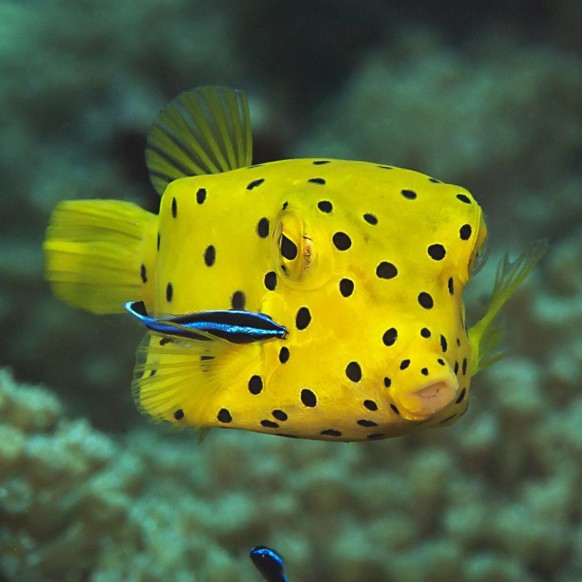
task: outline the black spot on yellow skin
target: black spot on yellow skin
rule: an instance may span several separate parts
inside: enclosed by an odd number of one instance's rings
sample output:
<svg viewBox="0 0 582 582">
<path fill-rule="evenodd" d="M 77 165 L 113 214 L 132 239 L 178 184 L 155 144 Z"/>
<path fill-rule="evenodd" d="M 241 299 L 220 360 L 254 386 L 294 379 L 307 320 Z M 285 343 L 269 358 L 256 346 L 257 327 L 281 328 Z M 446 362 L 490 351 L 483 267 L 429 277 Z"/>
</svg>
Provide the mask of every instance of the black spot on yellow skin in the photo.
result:
<svg viewBox="0 0 582 582">
<path fill-rule="evenodd" d="M 249 380 L 248 385 L 249 392 L 254 395 L 260 394 L 263 388 L 263 381 L 261 377 L 257 375 L 253 375 Z"/>
<path fill-rule="evenodd" d="M 260 238 L 264 238 L 268 237 L 269 233 L 269 229 L 270 225 L 269 220 L 265 217 L 264 217 L 259 220 L 257 227 L 257 234 L 258 234 Z"/>
<path fill-rule="evenodd" d="M 377 440 L 382 439 L 385 437 L 384 433 L 374 433 L 367 436 L 368 441 L 369 440 Z"/>
<path fill-rule="evenodd" d="M 410 359 L 404 359 L 406 360 L 402 360 L 399 367 L 400 367 L 400 370 L 404 370 L 409 367 L 410 363 Z"/>
<path fill-rule="evenodd" d="M 449 293 L 450 295 L 454 295 L 454 281 L 452 277 L 450 277 L 447 284 Z"/>
<path fill-rule="evenodd" d="M 251 190 L 259 186 L 264 183 L 265 180 L 262 178 L 250 182 L 246 187 L 246 189 L 250 191 Z"/>
<path fill-rule="evenodd" d="M 177 202 L 175 196 L 172 200 L 171 209 L 172 217 L 175 218 L 177 217 Z"/>
<path fill-rule="evenodd" d="M 376 411 L 378 408 L 377 403 L 372 400 L 364 400 L 363 404 L 365 408 L 366 408 L 371 411 Z"/>
<path fill-rule="evenodd" d="M 426 376 L 430 375 L 429 374 L 428 368 L 422 368 L 421 371 L 422 374 Z"/>
<path fill-rule="evenodd" d="M 267 290 L 274 291 L 277 285 L 277 276 L 275 272 L 271 271 L 271 272 L 266 273 L 264 279 L 264 284 Z"/>
<path fill-rule="evenodd" d="M 456 197 L 459 200 L 464 203 L 469 204 L 471 203 L 471 201 L 469 197 L 464 194 L 457 194 Z"/>
<path fill-rule="evenodd" d="M 297 257 L 298 251 L 297 245 L 286 236 L 284 234 L 281 236 L 280 247 L 280 251 L 282 256 L 289 261 L 293 260 Z"/>
<path fill-rule="evenodd" d="M 207 266 L 213 266 L 215 262 L 216 258 L 216 251 L 214 246 L 213 245 L 209 245 L 206 249 L 204 253 L 204 261 Z"/>
<path fill-rule="evenodd" d="M 298 311 L 296 317 L 296 326 L 298 330 L 304 330 L 310 324 L 311 320 L 311 315 L 309 309 L 306 307 L 301 307 Z"/>
<path fill-rule="evenodd" d="M 364 419 L 362 419 L 357 421 L 357 424 L 364 427 L 374 427 L 379 425 L 375 422 L 370 420 Z"/>
<path fill-rule="evenodd" d="M 287 347 L 283 346 L 280 350 L 279 355 L 279 360 L 282 364 L 286 363 L 289 359 L 290 355 L 290 351 Z"/>
<path fill-rule="evenodd" d="M 246 299 L 245 295 L 242 291 L 238 290 L 232 295 L 231 301 L 231 305 L 233 309 L 238 310 L 244 310 Z"/>
<path fill-rule="evenodd" d="M 314 166 L 315 165 L 322 165 L 330 163 L 330 161 L 328 160 L 316 160 L 312 162 Z"/>
<path fill-rule="evenodd" d="M 384 385 L 386 388 L 390 388 L 391 384 L 392 383 L 390 378 L 386 377 L 384 377 Z"/>
<path fill-rule="evenodd" d="M 464 358 L 462 362 L 462 374 L 466 376 L 467 368 L 468 363 L 466 358 Z"/>
<path fill-rule="evenodd" d="M 333 429 L 325 429 L 327 430 L 323 430 L 319 433 L 322 435 L 334 437 L 341 437 L 342 433 L 340 431 Z"/>
<path fill-rule="evenodd" d="M 141 279 L 144 284 L 147 283 L 147 272 L 146 267 L 143 263 L 140 268 L 140 275 Z"/>
<path fill-rule="evenodd" d="M 306 389 L 302 389 L 300 397 L 302 402 L 304 406 L 309 407 L 315 407 L 317 404 L 317 399 L 315 393 L 309 389 L 305 388 Z"/>
<path fill-rule="evenodd" d="M 182 420 L 184 417 L 184 413 L 182 409 L 177 409 L 174 413 L 174 415 L 173 415 L 176 420 Z"/>
<path fill-rule="evenodd" d="M 340 232 L 336 232 L 332 238 L 333 243 L 338 250 L 343 251 L 347 250 L 351 247 L 352 243 L 350 237 L 346 233 Z"/>
<path fill-rule="evenodd" d="M 160 233 L 158 231 L 157 238 L 157 243 L 156 247 L 159 252 L 161 239 L 160 237 Z"/>
<path fill-rule="evenodd" d="M 400 415 L 399 411 L 395 404 L 391 403 L 390 406 L 390 407 L 393 411 L 394 412 L 398 415 Z"/>
<path fill-rule="evenodd" d="M 396 328 L 389 328 L 383 335 L 383 339 L 382 337 L 383 343 L 387 346 L 391 346 L 396 342 L 398 335 Z"/>
<path fill-rule="evenodd" d="M 434 243 L 428 247 L 427 251 L 430 257 L 434 260 L 439 261 L 443 259 L 446 255 L 446 251 L 443 245 L 438 243 Z"/>
<path fill-rule="evenodd" d="M 381 169 L 392 170 L 393 168 L 392 166 L 384 165 L 377 165 L 377 167 Z"/>
<path fill-rule="evenodd" d="M 318 177 L 314 178 L 308 179 L 309 184 L 310 183 L 322 185 L 325 185 L 326 183 L 325 179 Z"/>
<path fill-rule="evenodd" d="M 199 188 L 196 193 L 196 200 L 198 204 L 203 204 L 206 198 L 207 194 L 207 192 L 205 188 Z"/>
<path fill-rule="evenodd" d="M 273 417 L 282 422 L 286 421 L 288 419 L 288 415 L 283 411 L 279 409 L 276 409 L 272 411 L 272 413 Z"/>
<path fill-rule="evenodd" d="M 429 177 L 428 180 L 432 183 L 442 183 L 441 181 L 432 177 Z"/>
<path fill-rule="evenodd" d="M 437 361 L 439 365 L 444 366 L 445 366 L 445 362 L 442 358 L 438 358 Z"/>
<path fill-rule="evenodd" d="M 416 192 L 412 190 L 406 189 L 402 189 L 401 192 L 402 196 L 408 199 L 412 200 L 416 198 L 417 196 Z"/>
<path fill-rule="evenodd" d="M 323 201 L 319 201 L 317 205 L 319 210 L 325 213 L 331 213 L 333 209 L 333 207 L 332 203 L 326 200 L 321 200 Z"/>
<path fill-rule="evenodd" d="M 421 292 L 418 296 L 418 301 L 421 306 L 426 309 L 431 309 L 434 305 L 434 303 L 433 299 L 430 294 L 429 294 L 425 292 Z"/>
<path fill-rule="evenodd" d="M 263 419 L 265 420 L 261 420 L 260 423 L 263 427 L 270 428 L 279 428 L 279 424 L 275 422 L 271 421 L 267 419 Z"/>
<path fill-rule="evenodd" d="M 456 360 L 454 366 L 454 374 L 457 375 L 459 370 L 459 364 Z"/>
<path fill-rule="evenodd" d="M 218 412 L 217 417 L 218 421 L 222 423 L 229 423 L 232 421 L 232 417 L 230 411 L 227 409 L 223 408 Z"/>
<path fill-rule="evenodd" d="M 365 213 L 363 216 L 364 220 L 370 224 L 372 225 L 376 225 L 378 222 L 378 220 L 376 216 L 370 213 Z"/>
<path fill-rule="evenodd" d="M 460 393 L 458 399 L 457 397 L 456 404 L 457 404 L 461 403 L 464 399 L 466 395 L 466 388 L 463 388 Z"/>
<path fill-rule="evenodd" d="M 351 296 L 354 290 L 354 282 L 349 279 L 345 278 L 340 280 L 339 285 L 340 292 L 343 297 L 347 297 Z"/>
<path fill-rule="evenodd" d="M 171 282 L 168 282 L 166 288 L 166 300 L 167 302 L 171 302 L 173 298 L 173 287 Z"/>
<path fill-rule="evenodd" d="M 384 279 L 391 279 L 397 276 L 398 272 L 397 268 L 391 263 L 386 261 L 382 261 L 376 268 L 376 273 L 377 277 Z"/>
<path fill-rule="evenodd" d="M 442 334 L 440 337 L 440 342 L 441 348 L 444 354 L 446 352 L 448 348 L 448 344 L 446 339 Z"/>
<path fill-rule="evenodd" d="M 429 329 L 425 327 L 421 329 L 420 334 L 423 338 L 429 338 L 431 337 L 431 333 Z"/>
<path fill-rule="evenodd" d="M 469 224 L 465 224 L 460 228 L 459 233 L 461 239 L 464 240 L 468 240 L 471 236 L 472 232 L 472 228 Z"/>
<path fill-rule="evenodd" d="M 360 365 L 354 361 L 348 364 L 345 371 L 347 377 L 353 382 L 359 382 L 362 378 L 362 373 Z"/>
<path fill-rule="evenodd" d="M 169 343 L 173 343 L 173 340 L 170 338 L 161 338 L 158 345 L 163 346 Z"/>
</svg>

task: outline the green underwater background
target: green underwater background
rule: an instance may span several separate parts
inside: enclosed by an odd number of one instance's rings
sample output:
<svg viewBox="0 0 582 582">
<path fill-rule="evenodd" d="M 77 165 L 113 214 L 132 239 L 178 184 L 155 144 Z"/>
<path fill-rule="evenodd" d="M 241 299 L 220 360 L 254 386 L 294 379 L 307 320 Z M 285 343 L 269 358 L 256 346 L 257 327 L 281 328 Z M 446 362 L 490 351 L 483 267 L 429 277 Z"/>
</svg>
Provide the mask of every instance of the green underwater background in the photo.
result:
<svg viewBox="0 0 582 582">
<path fill-rule="evenodd" d="M 575 0 L 454 1 L 204 0 L 0 0 L 0 464 L 0 582 L 260 581 L 247 553 L 256 543 L 274 547 L 284 556 L 289 582 L 582 581 L 582 3 Z M 502 253 L 516 256 L 537 239 L 549 239 L 548 254 L 504 311 L 509 356 L 473 380 L 469 411 L 455 426 L 384 441 L 349 444 L 301 441 L 230 431 L 212 431 L 201 445 L 196 435 L 152 426 L 136 411 L 129 394 L 135 350 L 143 332 L 128 316 L 96 316 L 70 308 L 53 298 L 43 276 L 41 245 L 51 209 L 62 199 L 116 197 L 157 211 L 158 198 L 148 180 L 143 155 L 146 131 L 160 109 L 180 92 L 206 83 L 233 86 L 249 93 L 257 162 L 307 155 L 359 159 L 411 168 L 470 189 L 488 218 L 490 257 L 465 294 L 470 323 L 484 311 Z"/>
</svg>

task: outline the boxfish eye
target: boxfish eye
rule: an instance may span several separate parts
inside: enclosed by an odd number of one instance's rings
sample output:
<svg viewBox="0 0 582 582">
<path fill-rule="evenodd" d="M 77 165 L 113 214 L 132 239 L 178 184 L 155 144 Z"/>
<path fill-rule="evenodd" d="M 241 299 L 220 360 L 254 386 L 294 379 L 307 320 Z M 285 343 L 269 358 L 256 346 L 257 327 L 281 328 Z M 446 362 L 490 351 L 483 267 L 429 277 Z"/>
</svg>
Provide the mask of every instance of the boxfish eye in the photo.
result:
<svg viewBox="0 0 582 582">
<path fill-rule="evenodd" d="M 313 240 L 305 231 L 305 225 L 300 216 L 291 211 L 287 210 L 280 217 L 276 224 L 274 235 L 276 258 L 278 268 L 282 276 L 289 280 L 296 281 L 302 281 L 309 272 L 312 266 L 313 252 Z"/>
</svg>

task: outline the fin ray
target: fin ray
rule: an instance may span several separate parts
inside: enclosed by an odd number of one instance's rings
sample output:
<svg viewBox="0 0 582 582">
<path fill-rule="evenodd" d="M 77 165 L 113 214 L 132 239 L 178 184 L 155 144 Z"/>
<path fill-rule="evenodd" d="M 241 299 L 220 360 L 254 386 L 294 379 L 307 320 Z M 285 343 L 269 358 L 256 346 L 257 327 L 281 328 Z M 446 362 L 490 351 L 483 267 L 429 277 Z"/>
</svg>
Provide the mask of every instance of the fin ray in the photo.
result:
<svg viewBox="0 0 582 582">
<path fill-rule="evenodd" d="M 140 276 L 141 266 L 151 263 L 149 252 L 153 250 L 156 216 L 129 202 L 110 200 L 75 200 L 59 202 L 52 215 L 43 247 L 45 258 L 45 273 L 56 297 L 73 306 L 97 313 L 115 313 L 123 311 L 125 302 L 130 299 L 150 300 L 151 283 L 146 285 Z"/>
<path fill-rule="evenodd" d="M 252 139 L 247 97 L 244 92 L 223 87 L 206 86 L 181 94 L 162 110 L 157 120 L 149 131 L 146 149 L 146 161 L 151 181 L 160 196 L 170 182 L 179 178 L 196 175 L 222 172 L 250 165 L 252 156 Z"/>
<path fill-rule="evenodd" d="M 204 425 L 206 408 L 210 395 L 219 392 L 220 385 L 216 378 L 216 361 L 227 347 L 227 343 L 217 339 L 210 342 L 183 339 L 175 340 L 156 332 L 148 332 L 138 347 L 137 358 L 132 385 L 132 394 L 138 410 L 155 422 L 170 422 L 174 427 L 187 426 L 195 429 Z"/>
<path fill-rule="evenodd" d="M 547 251 L 548 245 L 547 240 L 542 240 L 535 243 L 514 261 L 510 261 L 506 253 L 498 268 L 488 310 L 484 316 L 476 325 L 471 328 L 469 333 L 471 346 L 473 366 L 471 373 L 473 375 L 503 358 L 504 354 L 496 352 L 504 336 L 502 326 L 495 323 L 497 316 L 506 302 L 517 290 Z"/>
</svg>

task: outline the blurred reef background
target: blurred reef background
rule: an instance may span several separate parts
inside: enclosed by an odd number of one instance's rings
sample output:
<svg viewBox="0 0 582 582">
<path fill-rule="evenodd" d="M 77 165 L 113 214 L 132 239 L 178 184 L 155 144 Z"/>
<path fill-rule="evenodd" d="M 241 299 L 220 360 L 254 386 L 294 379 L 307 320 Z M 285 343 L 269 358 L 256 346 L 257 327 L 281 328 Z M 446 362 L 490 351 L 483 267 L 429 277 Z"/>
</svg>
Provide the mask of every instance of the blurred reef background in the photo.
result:
<svg viewBox="0 0 582 582">
<path fill-rule="evenodd" d="M 290 581 L 580 581 L 582 571 L 582 4 L 576 0 L 457 1 L 236 0 L 98 0 L 0 0 L 0 330 L 0 492 L 0 581 L 259 581 L 247 553 L 254 544 L 270 544 L 285 556 Z M 245 88 L 251 100 L 257 162 L 296 156 L 332 156 L 367 160 L 413 168 L 472 190 L 488 216 L 491 252 L 488 265 L 471 283 L 466 300 L 474 320 L 484 307 L 500 255 L 507 250 L 515 255 L 538 238 L 550 239 L 550 252 L 506 311 L 509 357 L 474 380 L 469 413 L 451 428 L 381 442 L 357 444 L 313 443 L 231 432 L 213 432 L 201 446 L 194 435 L 153 428 L 134 410 L 129 391 L 135 348 L 143 331 L 126 317 L 99 317 L 73 310 L 55 300 L 43 280 L 41 245 L 50 211 L 59 200 L 70 198 L 120 198 L 156 211 L 158 199 L 147 178 L 143 155 L 146 130 L 161 107 L 182 91 L 205 83 Z"/>
</svg>

